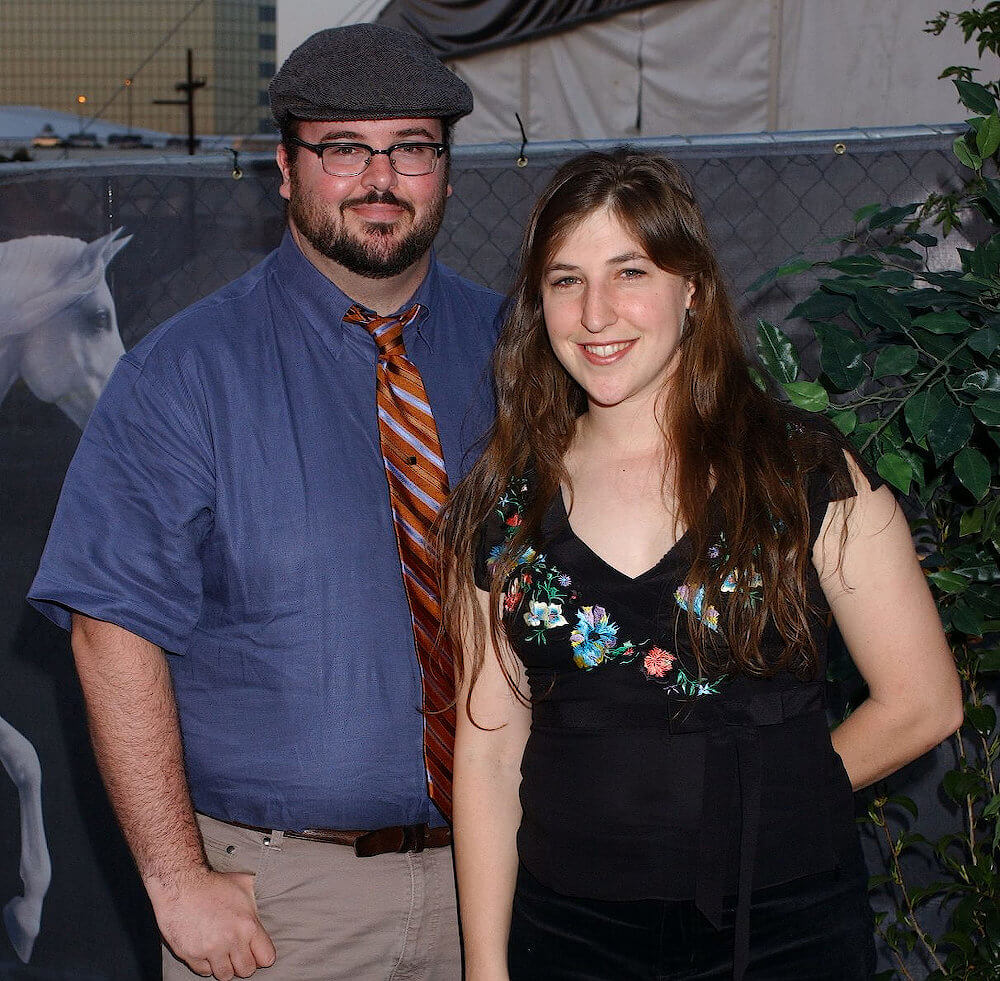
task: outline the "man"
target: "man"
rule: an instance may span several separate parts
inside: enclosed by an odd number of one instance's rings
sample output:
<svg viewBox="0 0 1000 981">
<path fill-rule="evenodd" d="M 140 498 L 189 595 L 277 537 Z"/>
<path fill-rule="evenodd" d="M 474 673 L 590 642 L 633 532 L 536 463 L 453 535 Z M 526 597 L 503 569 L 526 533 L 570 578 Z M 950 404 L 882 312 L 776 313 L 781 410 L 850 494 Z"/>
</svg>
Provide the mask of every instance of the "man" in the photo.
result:
<svg viewBox="0 0 1000 981">
<path fill-rule="evenodd" d="M 243 277 L 173 318 L 121 358 L 70 467 L 31 600 L 58 623 L 69 626 L 98 762 L 163 934 L 165 978 L 249 976 L 262 967 L 274 980 L 458 979 L 460 963 L 448 827 L 448 734 L 440 729 L 450 670 L 441 660 L 427 557 L 414 554 L 447 486 L 439 458 L 454 483 L 484 422 L 485 374 L 500 298 L 439 266 L 430 251 L 448 194 L 449 127 L 472 109 L 471 92 L 414 37 L 368 23 L 318 33 L 293 52 L 271 83 L 271 106 L 283 136 L 277 154 L 290 224 L 280 248 Z"/>
</svg>

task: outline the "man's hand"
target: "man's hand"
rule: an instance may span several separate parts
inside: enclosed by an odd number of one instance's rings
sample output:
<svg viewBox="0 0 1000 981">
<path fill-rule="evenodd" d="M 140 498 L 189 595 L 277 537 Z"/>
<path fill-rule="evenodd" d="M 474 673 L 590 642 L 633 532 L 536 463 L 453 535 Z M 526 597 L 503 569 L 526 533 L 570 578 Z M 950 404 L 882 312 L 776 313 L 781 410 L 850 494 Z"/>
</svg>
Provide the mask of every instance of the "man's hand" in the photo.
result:
<svg viewBox="0 0 1000 981">
<path fill-rule="evenodd" d="M 155 877 L 145 882 L 163 939 L 177 957 L 184 961 L 193 972 L 204 977 L 212 976 L 220 981 L 230 981 L 233 977 L 248 978 L 260 967 L 270 967 L 277 957 L 274 945 L 258 918 L 253 890 L 253 875 L 238 873 L 222 873 L 203 868 L 179 881 L 165 884 Z"/>
</svg>

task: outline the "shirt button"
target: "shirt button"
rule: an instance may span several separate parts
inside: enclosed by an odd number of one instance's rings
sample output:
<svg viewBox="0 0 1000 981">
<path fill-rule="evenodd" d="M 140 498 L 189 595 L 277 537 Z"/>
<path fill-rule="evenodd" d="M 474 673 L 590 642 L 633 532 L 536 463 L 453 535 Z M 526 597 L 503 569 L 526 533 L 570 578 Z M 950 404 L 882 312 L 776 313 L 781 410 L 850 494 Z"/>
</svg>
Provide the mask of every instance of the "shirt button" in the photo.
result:
<svg viewBox="0 0 1000 981">
<path fill-rule="evenodd" d="M 270 846 L 271 842 L 271 836 L 265 835 L 262 843 L 265 847 Z"/>
<path fill-rule="evenodd" d="M 235 853 L 236 849 L 235 845 L 230 844 L 225 848 L 227 855 L 232 855 Z"/>
</svg>

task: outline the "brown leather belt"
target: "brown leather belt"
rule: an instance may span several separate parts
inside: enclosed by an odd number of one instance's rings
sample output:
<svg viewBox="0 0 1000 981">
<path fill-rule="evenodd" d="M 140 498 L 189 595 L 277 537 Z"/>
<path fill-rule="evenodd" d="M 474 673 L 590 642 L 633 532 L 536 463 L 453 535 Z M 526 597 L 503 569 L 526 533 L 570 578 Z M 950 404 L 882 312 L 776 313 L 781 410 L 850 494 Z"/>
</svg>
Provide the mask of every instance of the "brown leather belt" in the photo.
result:
<svg viewBox="0 0 1000 981">
<path fill-rule="evenodd" d="M 283 837 L 330 843 L 352 847 L 358 857 L 370 857 L 391 853 L 421 852 L 426 848 L 446 847 L 452 843 L 451 829 L 447 826 L 431 827 L 425 824 L 394 826 L 371 830 L 307 829 L 283 832 Z M 235 822 L 227 822 L 262 834 L 272 834 L 274 830 Z"/>
<path fill-rule="evenodd" d="M 369 831 L 326 829 L 306 829 L 299 831 L 285 831 L 285 837 L 296 838 L 352 846 L 358 857 L 370 857 L 390 853 L 420 852 L 426 848 L 444 847 L 451 844 L 452 838 L 450 827 L 430 827 L 425 824 L 404 826 L 392 826 Z"/>
</svg>

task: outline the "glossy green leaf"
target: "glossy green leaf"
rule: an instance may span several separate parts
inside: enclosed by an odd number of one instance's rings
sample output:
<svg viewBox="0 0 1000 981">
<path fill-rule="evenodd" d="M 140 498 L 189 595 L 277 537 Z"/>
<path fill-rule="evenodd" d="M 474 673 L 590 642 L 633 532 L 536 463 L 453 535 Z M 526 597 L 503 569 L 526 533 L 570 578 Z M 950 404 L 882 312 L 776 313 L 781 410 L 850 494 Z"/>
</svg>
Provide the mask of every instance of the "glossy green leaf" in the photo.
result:
<svg viewBox="0 0 1000 981">
<path fill-rule="evenodd" d="M 865 374 L 865 367 L 863 359 L 868 350 L 852 334 L 843 329 L 827 323 L 816 323 L 814 329 L 821 346 L 820 361 L 821 367 L 835 387 L 843 391 L 851 391 L 860 384 Z"/>
<path fill-rule="evenodd" d="M 909 313 L 905 307 L 890 294 L 882 290 L 864 289 L 857 292 L 855 298 L 855 303 L 859 312 L 868 322 L 877 327 L 889 327 L 901 330 L 910 325 L 911 321 Z"/>
<path fill-rule="evenodd" d="M 986 357 L 990 357 L 1000 344 L 1000 329 L 991 326 L 985 327 L 977 331 L 969 338 L 968 345 L 970 348 Z"/>
<path fill-rule="evenodd" d="M 938 244 L 939 238 L 927 232 L 916 232 L 908 236 L 911 240 L 924 247 L 929 248 Z"/>
<path fill-rule="evenodd" d="M 788 317 L 799 317 L 811 321 L 823 321 L 835 318 L 847 310 L 850 305 L 850 299 L 842 294 L 818 290 L 794 307 Z"/>
<path fill-rule="evenodd" d="M 945 593 L 952 594 L 960 592 L 967 588 L 970 584 L 970 580 L 966 577 L 948 570 L 929 573 L 927 577 L 932 583 Z"/>
<path fill-rule="evenodd" d="M 913 438 L 919 442 L 925 438 L 933 421 L 940 412 L 943 397 L 939 386 L 927 389 L 922 389 L 910 397 L 904 408 L 904 417 Z"/>
<path fill-rule="evenodd" d="M 949 617 L 954 628 L 972 637 L 981 637 L 984 631 L 985 621 L 981 613 L 959 600 L 955 604 L 948 613 Z"/>
<path fill-rule="evenodd" d="M 980 156 L 985 159 L 993 155 L 1000 146 L 1000 120 L 995 109 L 982 123 L 977 132 L 976 141 L 978 151 Z"/>
<path fill-rule="evenodd" d="M 958 96 L 962 104 L 977 114 L 983 116 L 987 116 L 996 111 L 997 107 L 994 97 L 984 86 L 975 82 L 958 79 L 953 79 L 954 83 L 958 92 Z"/>
<path fill-rule="evenodd" d="M 939 465 L 955 454 L 967 443 L 973 432 L 974 420 L 971 412 L 965 407 L 954 402 L 950 397 L 946 397 L 927 431 L 927 442 Z"/>
<path fill-rule="evenodd" d="M 943 790 L 957 803 L 964 804 L 967 797 L 977 795 L 983 788 L 982 779 L 976 774 L 966 771 L 953 770 L 946 773 L 942 782 Z"/>
<path fill-rule="evenodd" d="M 979 656 L 976 668 L 979 673 L 996 673 L 1000 672 L 1000 649 L 993 649 L 982 652 Z"/>
<path fill-rule="evenodd" d="M 1000 394 L 1000 368 L 990 367 L 967 376 L 961 389 L 981 396 L 990 393 Z"/>
<path fill-rule="evenodd" d="M 857 275 L 863 275 L 876 272 L 884 268 L 881 261 L 871 256 L 843 256 L 828 263 L 829 267 L 841 272 Z"/>
<path fill-rule="evenodd" d="M 991 735 L 996 725 L 996 712 L 991 705 L 984 704 L 967 704 L 965 708 L 965 722 L 969 725 L 980 735 L 985 739 Z"/>
<path fill-rule="evenodd" d="M 877 203 L 872 203 L 856 210 L 853 215 L 853 219 L 855 223 L 859 223 L 869 218 L 880 211 L 881 205 Z"/>
<path fill-rule="evenodd" d="M 900 807 L 909 812 L 913 818 L 917 818 L 919 814 L 917 805 L 911 797 L 903 794 L 893 794 L 888 797 L 886 803 Z M 899 840 L 909 839 L 910 840 L 917 840 L 923 836 L 915 835 L 901 836 Z"/>
<path fill-rule="evenodd" d="M 963 317 L 953 311 L 927 313 L 913 319 L 913 323 L 935 334 L 952 334 L 961 333 L 971 329 L 970 323 Z"/>
<path fill-rule="evenodd" d="M 900 246 L 884 246 L 879 250 L 885 254 L 896 256 L 916 262 L 921 262 L 925 259 L 921 254 L 914 250 Z"/>
<path fill-rule="evenodd" d="M 910 217 L 918 209 L 919 205 L 916 203 L 903 206 L 892 206 L 876 213 L 869 221 L 869 228 L 874 229 L 893 226 Z"/>
<path fill-rule="evenodd" d="M 974 448 L 966 446 L 955 456 L 954 465 L 956 475 L 977 501 L 982 499 L 990 487 L 991 477 L 991 465 L 984 455 Z"/>
<path fill-rule="evenodd" d="M 873 377 L 878 378 L 906 375 L 915 367 L 919 359 L 919 353 L 914 347 L 901 345 L 888 345 L 880 349 L 876 358 L 873 371 Z"/>
<path fill-rule="evenodd" d="M 972 152 L 964 136 L 956 139 L 953 143 L 953 151 L 955 155 L 961 163 L 972 170 L 979 171 L 982 165 L 982 159 L 976 154 Z"/>
<path fill-rule="evenodd" d="M 858 418 L 857 413 L 852 410 L 847 410 L 835 413 L 831 416 L 831 420 L 844 435 L 850 435 L 856 427 L 858 422 Z"/>
<path fill-rule="evenodd" d="M 881 477 L 904 494 L 909 493 L 912 476 L 912 470 L 909 463 L 900 455 L 891 452 L 882 454 L 876 462 L 876 469 Z"/>
<path fill-rule="evenodd" d="M 995 427 L 1000 426 L 1000 396 L 989 394 L 981 397 L 973 404 L 972 410 L 976 417 L 987 426 Z"/>
<path fill-rule="evenodd" d="M 963 512 L 960 518 L 960 536 L 964 537 L 968 535 L 977 534 L 982 531 L 984 524 L 984 510 L 980 507 L 976 507 Z"/>
<path fill-rule="evenodd" d="M 804 381 L 785 383 L 783 387 L 791 402 L 798 407 L 810 412 L 823 412 L 829 404 L 829 397 L 825 388 L 817 382 Z"/>
<path fill-rule="evenodd" d="M 781 329 L 764 320 L 758 320 L 757 330 L 758 336 L 757 348 L 763 364 L 775 379 L 780 382 L 794 382 L 799 370 L 799 358 L 792 342 Z"/>
</svg>

